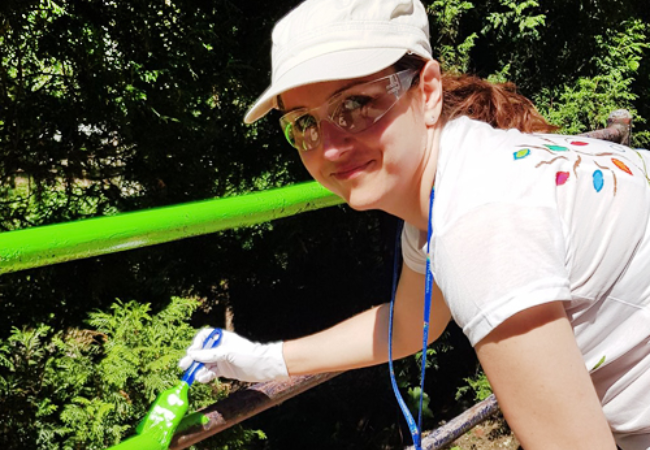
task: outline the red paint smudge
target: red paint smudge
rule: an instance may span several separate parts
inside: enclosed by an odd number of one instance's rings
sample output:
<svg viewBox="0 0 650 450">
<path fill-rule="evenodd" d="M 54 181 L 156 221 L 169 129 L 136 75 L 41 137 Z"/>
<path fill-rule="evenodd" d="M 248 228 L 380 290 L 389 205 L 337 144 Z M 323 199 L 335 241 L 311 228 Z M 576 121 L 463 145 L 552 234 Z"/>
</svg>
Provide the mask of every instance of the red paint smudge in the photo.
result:
<svg viewBox="0 0 650 450">
<path fill-rule="evenodd" d="M 569 172 L 563 172 L 561 171 L 556 173 L 556 185 L 560 186 L 561 185 L 565 184 L 567 180 L 568 180 L 570 175 Z"/>
</svg>

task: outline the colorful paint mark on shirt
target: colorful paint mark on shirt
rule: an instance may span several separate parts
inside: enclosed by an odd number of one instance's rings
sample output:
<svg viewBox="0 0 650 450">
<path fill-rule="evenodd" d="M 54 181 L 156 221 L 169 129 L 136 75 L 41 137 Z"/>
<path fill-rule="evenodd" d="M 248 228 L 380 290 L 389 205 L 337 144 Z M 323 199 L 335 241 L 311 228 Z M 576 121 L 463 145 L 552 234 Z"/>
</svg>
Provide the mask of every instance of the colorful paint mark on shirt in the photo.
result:
<svg viewBox="0 0 650 450">
<path fill-rule="evenodd" d="M 536 168 L 546 165 L 553 165 L 560 160 L 566 160 L 572 162 L 573 178 L 570 171 L 561 170 L 555 172 L 555 186 L 561 186 L 566 184 L 571 180 L 578 180 L 580 173 L 577 169 L 585 163 L 594 165 L 599 168 L 592 173 L 592 184 L 596 192 L 601 192 L 606 182 L 605 173 L 608 173 L 607 180 L 611 180 L 614 195 L 616 195 L 618 182 L 617 175 L 621 170 L 631 176 L 642 175 L 650 185 L 650 174 L 645 160 L 637 150 L 638 159 L 630 159 L 631 149 L 619 144 L 609 143 L 607 151 L 600 151 L 603 145 L 594 146 L 588 139 L 583 140 L 572 137 L 561 137 L 562 144 L 544 135 L 534 135 L 540 142 L 516 145 L 521 149 L 513 153 L 515 161 L 525 159 L 535 151 L 543 151 L 554 156 L 542 158 L 535 163 Z M 615 169 L 609 165 L 615 165 Z"/>
<path fill-rule="evenodd" d="M 633 175 L 632 171 L 621 161 L 615 158 L 612 158 L 612 161 L 616 167 L 617 167 L 621 170 L 629 174 L 629 175 Z"/>
<path fill-rule="evenodd" d="M 526 148 L 518 151 L 513 154 L 515 160 L 519 160 L 524 158 L 531 154 L 530 149 Z"/>
<path fill-rule="evenodd" d="M 565 184 L 569 178 L 570 175 L 569 172 L 560 171 L 556 173 L 556 185 L 559 186 Z"/>
<path fill-rule="evenodd" d="M 593 174 L 593 185 L 596 191 L 596 192 L 600 192 L 602 189 L 604 185 L 604 179 L 603 174 L 601 170 L 595 170 Z"/>
<path fill-rule="evenodd" d="M 545 147 L 552 151 L 568 151 L 568 148 L 563 146 L 555 145 L 544 144 Z"/>
<path fill-rule="evenodd" d="M 592 371 L 597 369 L 605 363 L 606 359 L 606 355 L 605 354 L 591 370 L 593 370 Z"/>
</svg>

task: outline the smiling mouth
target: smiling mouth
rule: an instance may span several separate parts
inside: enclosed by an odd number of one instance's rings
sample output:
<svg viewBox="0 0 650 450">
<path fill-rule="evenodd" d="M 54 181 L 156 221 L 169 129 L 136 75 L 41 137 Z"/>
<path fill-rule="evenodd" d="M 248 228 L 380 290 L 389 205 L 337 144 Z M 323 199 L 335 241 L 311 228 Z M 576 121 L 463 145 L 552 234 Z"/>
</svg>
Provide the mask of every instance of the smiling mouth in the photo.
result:
<svg viewBox="0 0 650 450">
<path fill-rule="evenodd" d="M 348 168 L 345 168 L 332 173 L 332 176 L 337 179 L 349 179 L 368 168 L 373 162 L 373 160 L 368 161 L 368 162 Z"/>
</svg>

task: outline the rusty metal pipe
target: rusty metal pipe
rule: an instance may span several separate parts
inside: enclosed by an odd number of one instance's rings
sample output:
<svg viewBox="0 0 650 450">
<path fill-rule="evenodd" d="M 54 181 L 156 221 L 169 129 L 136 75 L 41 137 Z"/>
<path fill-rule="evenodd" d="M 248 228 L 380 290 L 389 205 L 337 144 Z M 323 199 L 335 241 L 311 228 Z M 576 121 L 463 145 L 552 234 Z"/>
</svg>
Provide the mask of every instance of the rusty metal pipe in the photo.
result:
<svg viewBox="0 0 650 450">
<path fill-rule="evenodd" d="M 499 409 L 496 398 L 493 393 L 486 399 L 470 408 L 450 421 L 426 435 L 422 440 L 422 450 L 438 450 L 443 448 L 457 439 L 480 423 L 497 413 Z M 406 450 L 413 450 L 414 447 L 410 446 Z"/>
<path fill-rule="evenodd" d="M 628 110 L 620 109 L 612 112 L 607 120 L 607 128 L 593 131 L 581 134 L 580 136 L 582 136 L 609 141 L 629 146 L 630 144 L 632 121 L 632 115 Z"/>
<path fill-rule="evenodd" d="M 340 372 L 317 375 L 292 377 L 289 381 L 260 383 L 236 392 L 229 397 L 200 411 L 188 419 L 192 425 L 175 434 L 169 450 L 178 450 L 187 448 L 196 443 L 206 439 L 253 416 L 304 392 L 340 374 Z M 427 434 L 422 441 L 422 450 L 439 450 L 452 442 L 477 425 L 498 412 L 499 408 L 495 396 L 492 395 L 485 400 L 475 405 L 447 423 Z M 413 450 L 413 446 L 405 448 L 407 450 Z"/>
<path fill-rule="evenodd" d="M 176 433 L 169 448 L 173 450 L 185 449 L 192 445 L 235 425 L 263 411 L 279 404 L 316 386 L 335 377 L 343 372 L 293 377 L 286 381 L 275 381 L 256 384 L 234 393 L 227 398 L 196 413 L 201 416 L 198 420 L 194 417 L 189 419 L 194 424 L 184 429 L 183 424 L 179 427 L 182 431 Z"/>
</svg>

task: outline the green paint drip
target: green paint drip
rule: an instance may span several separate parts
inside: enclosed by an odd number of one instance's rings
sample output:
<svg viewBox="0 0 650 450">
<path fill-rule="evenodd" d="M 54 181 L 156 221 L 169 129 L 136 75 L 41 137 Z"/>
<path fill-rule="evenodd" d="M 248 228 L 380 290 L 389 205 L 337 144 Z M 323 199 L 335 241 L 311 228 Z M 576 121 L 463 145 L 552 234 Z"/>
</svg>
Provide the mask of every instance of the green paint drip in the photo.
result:
<svg viewBox="0 0 650 450">
<path fill-rule="evenodd" d="M 0 274 L 138 248 L 238 227 L 256 224 L 342 203 L 341 199 L 313 181 L 282 188 L 235 197 L 211 200 L 118 215 L 22 230 L 0 233 Z"/>
<path fill-rule="evenodd" d="M 591 369 L 592 371 L 598 369 L 606 360 L 606 356 L 607 355 L 603 356 L 597 364 Z"/>
<path fill-rule="evenodd" d="M 187 383 L 181 382 L 180 384 L 159 394 L 145 417 L 139 424 L 136 429 L 136 436 L 126 440 L 116 446 L 110 448 L 110 450 L 129 450 L 133 449 L 146 450 L 168 449 L 175 431 L 181 422 L 188 409 L 188 393 L 189 387 Z"/>
</svg>

